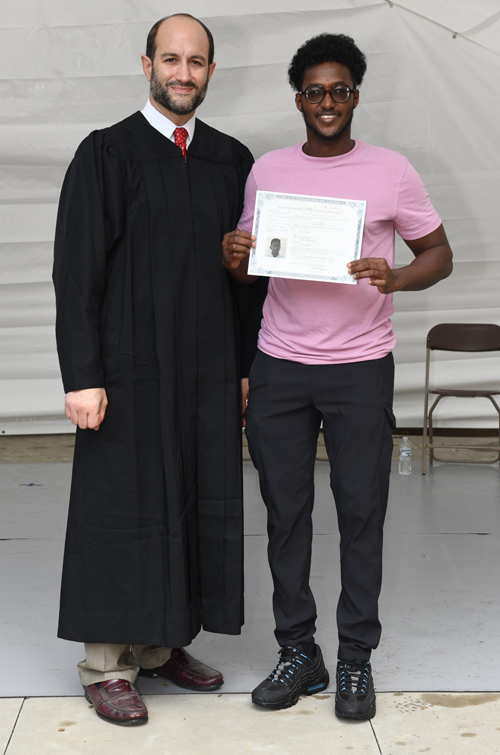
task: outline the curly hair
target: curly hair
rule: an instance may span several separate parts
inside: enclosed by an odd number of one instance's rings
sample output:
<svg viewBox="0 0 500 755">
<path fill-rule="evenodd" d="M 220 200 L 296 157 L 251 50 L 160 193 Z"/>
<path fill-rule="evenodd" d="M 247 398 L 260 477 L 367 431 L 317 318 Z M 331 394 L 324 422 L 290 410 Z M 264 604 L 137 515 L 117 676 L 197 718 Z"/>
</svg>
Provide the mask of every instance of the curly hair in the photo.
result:
<svg viewBox="0 0 500 755">
<path fill-rule="evenodd" d="M 336 34 L 322 33 L 306 41 L 297 51 L 293 57 L 288 70 L 289 83 L 295 91 L 300 91 L 306 69 L 327 62 L 335 62 L 348 68 L 352 76 L 354 87 L 357 88 L 361 83 L 367 67 L 365 55 L 358 48 L 351 37 L 343 34 Z"/>
</svg>

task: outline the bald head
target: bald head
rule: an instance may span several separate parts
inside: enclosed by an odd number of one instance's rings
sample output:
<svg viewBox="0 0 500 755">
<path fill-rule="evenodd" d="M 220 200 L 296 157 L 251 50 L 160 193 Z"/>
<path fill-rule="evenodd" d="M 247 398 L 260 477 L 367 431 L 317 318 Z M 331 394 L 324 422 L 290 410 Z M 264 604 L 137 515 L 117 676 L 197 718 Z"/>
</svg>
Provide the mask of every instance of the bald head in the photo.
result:
<svg viewBox="0 0 500 755">
<path fill-rule="evenodd" d="M 165 17 L 156 22 L 150 31 L 147 38 L 146 55 L 152 61 L 154 61 L 157 45 L 157 35 L 160 28 L 164 30 L 165 24 L 168 31 L 176 32 L 185 30 L 189 33 L 190 29 L 196 36 L 196 32 L 205 38 L 201 45 L 207 45 L 207 49 L 206 53 L 207 59 L 207 63 L 209 66 L 213 63 L 214 55 L 214 40 L 210 31 L 203 22 L 191 15 L 186 13 L 180 13 Z"/>
</svg>

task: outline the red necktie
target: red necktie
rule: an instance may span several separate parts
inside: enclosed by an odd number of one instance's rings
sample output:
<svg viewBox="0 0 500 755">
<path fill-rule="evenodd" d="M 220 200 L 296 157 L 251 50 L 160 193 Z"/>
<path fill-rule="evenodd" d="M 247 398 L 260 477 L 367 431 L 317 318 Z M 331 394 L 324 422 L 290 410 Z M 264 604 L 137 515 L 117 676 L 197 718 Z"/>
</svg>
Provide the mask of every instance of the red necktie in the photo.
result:
<svg viewBox="0 0 500 755">
<path fill-rule="evenodd" d="M 188 135 L 188 131 L 184 128 L 175 128 L 174 135 L 175 143 L 181 150 L 184 158 L 186 161 L 187 157 L 186 142 Z"/>
</svg>

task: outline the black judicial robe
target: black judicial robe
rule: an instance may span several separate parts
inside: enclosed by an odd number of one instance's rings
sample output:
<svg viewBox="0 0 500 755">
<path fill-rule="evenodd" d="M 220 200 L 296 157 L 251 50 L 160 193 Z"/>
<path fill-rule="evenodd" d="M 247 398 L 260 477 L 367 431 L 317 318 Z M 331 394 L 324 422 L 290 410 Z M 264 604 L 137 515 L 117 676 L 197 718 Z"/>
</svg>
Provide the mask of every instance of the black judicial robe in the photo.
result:
<svg viewBox="0 0 500 755">
<path fill-rule="evenodd" d="M 92 133 L 79 147 L 64 181 L 58 214 L 53 275 L 57 301 L 57 344 L 65 391 L 105 386 L 109 404 L 100 430 L 77 430 L 62 583 L 58 636 L 74 641 L 147 644 L 173 647 L 189 644 L 202 627 L 211 632 L 238 634 L 243 622 L 243 562 L 239 334 L 233 285 L 220 263 L 222 234 L 235 228 L 242 209 L 244 184 L 252 163 L 251 153 L 241 143 L 198 120 L 186 163 L 179 148 L 154 129 L 139 112 L 112 127 Z"/>
</svg>

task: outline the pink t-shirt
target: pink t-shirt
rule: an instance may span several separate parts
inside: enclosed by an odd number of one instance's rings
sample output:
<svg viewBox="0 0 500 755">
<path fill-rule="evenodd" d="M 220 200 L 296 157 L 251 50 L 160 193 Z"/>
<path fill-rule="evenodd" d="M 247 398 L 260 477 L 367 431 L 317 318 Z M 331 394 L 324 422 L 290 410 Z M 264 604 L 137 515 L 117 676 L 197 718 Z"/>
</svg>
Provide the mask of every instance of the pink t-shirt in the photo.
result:
<svg viewBox="0 0 500 755">
<path fill-rule="evenodd" d="M 433 207 L 420 177 L 405 157 L 393 151 L 356 141 L 353 149 L 344 155 L 327 158 L 305 156 L 301 144 L 264 154 L 254 165 L 246 184 L 244 209 L 238 227 L 248 232 L 252 230 L 256 191 L 261 190 L 367 201 L 361 257 L 384 257 L 390 266 L 394 267 L 394 227 L 403 239 L 412 240 L 422 237 L 438 228 L 442 222 Z M 394 310 L 392 296 L 382 294 L 364 278 L 354 285 L 280 278 L 270 278 L 259 338 L 259 349 L 274 357 L 311 364 L 346 363 L 381 358 L 391 351 L 396 341 L 390 318 Z"/>
</svg>

